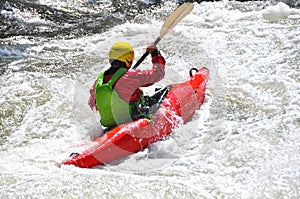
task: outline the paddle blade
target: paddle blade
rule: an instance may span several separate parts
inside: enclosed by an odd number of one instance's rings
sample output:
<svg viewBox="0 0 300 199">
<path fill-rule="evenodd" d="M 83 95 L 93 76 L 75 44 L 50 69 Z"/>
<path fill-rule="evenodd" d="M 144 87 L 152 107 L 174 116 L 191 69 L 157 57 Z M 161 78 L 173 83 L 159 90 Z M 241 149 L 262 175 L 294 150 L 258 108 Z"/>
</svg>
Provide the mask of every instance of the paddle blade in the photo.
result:
<svg viewBox="0 0 300 199">
<path fill-rule="evenodd" d="M 166 20 L 161 29 L 160 34 L 160 38 L 162 38 L 174 28 L 181 20 L 193 10 L 194 6 L 194 4 L 189 2 L 183 4 L 174 11 Z"/>
</svg>

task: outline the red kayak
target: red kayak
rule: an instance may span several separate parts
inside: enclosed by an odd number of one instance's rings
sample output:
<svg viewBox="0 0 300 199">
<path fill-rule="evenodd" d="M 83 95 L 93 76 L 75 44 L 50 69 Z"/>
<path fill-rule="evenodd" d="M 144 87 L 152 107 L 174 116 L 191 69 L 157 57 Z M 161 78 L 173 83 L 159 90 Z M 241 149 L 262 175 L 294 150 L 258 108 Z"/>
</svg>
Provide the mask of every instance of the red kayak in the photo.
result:
<svg viewBox="0 0 300 199">
<path fill-rule="evenodd" d="M 73 165 L 84 168 L 90 168 L 99 165 L 103 165 L 126 156 L 140 151 L 146 148 L 150 144 L 160 140 L 171 133 L 173 129 L 189 121 L 196 111 L 204 103 L 206 87 L 209 75 L 209 70 L 206 68 L 202 68 L 198 70 L 194 68 L 190 70 L 190 77 L 182 83 L 174 84 L 170 85 L 168 93 L 162 102 L 158 111 L 154 113 L 151 120 L 143 118 L 124 124 L 118 126 L 97 139 L 93 140 L 96 145 L 80 154 L 73 155 L 70 159 L 63 162 L 64 165 Z"/>
</svg>

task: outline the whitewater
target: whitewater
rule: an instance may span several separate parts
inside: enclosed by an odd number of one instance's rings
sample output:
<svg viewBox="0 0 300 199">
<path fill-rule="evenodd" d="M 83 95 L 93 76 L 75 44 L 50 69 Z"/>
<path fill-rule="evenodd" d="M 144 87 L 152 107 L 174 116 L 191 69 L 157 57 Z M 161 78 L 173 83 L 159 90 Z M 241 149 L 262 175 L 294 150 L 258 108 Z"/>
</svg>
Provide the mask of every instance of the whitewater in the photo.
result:
<svg viewBox="0 0 300 199">
<path fill-rule="evenodd" d="M 144 52 L 146 46 L 156 38 L 165 19 L 178 5 L 174 1 L 163 1 L 162 5 L 154 5 L 147 11 L 138 14 L 130 19 L 96 33 L 52 36 L 23 35 L 2 37 L 0 45 L 1 70 L 0 81 L 0 198 L 291 198 L 295 199 L 300 197 L 300 38 L 300 9 L 283 3 L 222 1 L 195 3 L 195 9 L 159 43 L 158 47 L 166 60 L 166 77 L 154 86 L 161 87 L 187 79 L 190 67 L 207 67 L 211 72 L 204 104 L 196 113 L 191 121 L 177 129 L 167 138 L 152 145 L 147 149 L 105 166 L 99 166 L 92 169 L 85 169 L 59 164 L 73 152 L 79 152 L 91 146 L 90 140 L 101 133 L 98 114 L 88 107 L 89 89 L 100 71 L 108 67 L 108 50 L 112 44 L 118 41 L 127 41 L 134 46 L 137 60 Z M 20 22 L 39 24 L 38 31 L 45 31 L 49 26 L 61 28 L 38 16 L 29 15 L 14 8 L 8 8 L 0 11 L 2 15 Z M 57 0 L 56 9 L 66 10 L 76 2 L 61 3 Z M 148 57 L 139 68 L 146 69 L 152 67 Z M 74 24 L 67 22 L 61 27 L 68 28 Z M 39 1 L 45 5 L 52 5 L 51 1 Z M 155 87 L 144 90 L 151 93 Z"/>
</svg>

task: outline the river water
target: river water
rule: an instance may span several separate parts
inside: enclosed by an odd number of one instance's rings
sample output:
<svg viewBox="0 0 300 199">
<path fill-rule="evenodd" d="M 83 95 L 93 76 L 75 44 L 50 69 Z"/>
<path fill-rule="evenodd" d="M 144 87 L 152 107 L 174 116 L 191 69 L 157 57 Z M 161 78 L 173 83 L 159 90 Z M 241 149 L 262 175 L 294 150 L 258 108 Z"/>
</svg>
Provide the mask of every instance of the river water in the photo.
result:
<svg viewBox="0 0 300 199">
<path fill-rule="evenodd" d="M 208 67 L 211 72 L 205 103 L 190 122 L 175 130 L 171 136 L 152 145 L 148 149 L 102 167 L 83 169 L 72 166 L 57 166 L 72 153 L 86 149 L 91 139 L 101 132 L 98 114 L 90 110 L 87 104 L 89 89 L 100 71 L 108 67 L 107 51 L 114 42 L 125 40 L 134 45 L 137 59 L 142 55 L 148 43 L 155 40 L 165 19 L 177 6 L 177 1 L 120 1 L 72 0 L 63 2 L 59 1 L 38 0 L 34 1 L 1 1 L 0 80 L 0 108 L 0 198 L 7 198 L 278 198 L 300 198 L 300 192 L 300 28 L 300 10 L 296 0 L 284 3 L 270 2 L 238 2 L 228 1 L 195 3 L 195 9 L 163 39 L 158 46 L 167 61 L 166 76 L 157 86 L 178 82 L 186 78 L 190 67 Z M 144 69 L 151 67 L 149 58 L 139 68 Z"/>
</svg>

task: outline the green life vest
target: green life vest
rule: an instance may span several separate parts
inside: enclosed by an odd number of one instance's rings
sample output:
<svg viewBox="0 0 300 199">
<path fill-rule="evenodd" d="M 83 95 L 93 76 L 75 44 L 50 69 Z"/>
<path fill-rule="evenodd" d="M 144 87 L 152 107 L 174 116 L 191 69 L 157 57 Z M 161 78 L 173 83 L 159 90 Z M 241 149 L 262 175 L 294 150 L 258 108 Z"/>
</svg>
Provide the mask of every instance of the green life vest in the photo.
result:
<svg viewBox="0 0 300 199">
<path fill-rule="evenodd" d="M 133 106 L 128 104 L 127 102 L 120 98 L 117 92 L 113 88 L 113 86 L 120 77 L 127 72 L 127 68 L 120 68 L 112 77 L 107 83 L 103 83 L 104 77 L 104 72 L 100 73 L 97 80 L 95 90 L 96 88 L 96 103 L 100 116 L 100 121 L 103 126 L 108 127 L 113 127 L 123 123 L 131 121 L 132 112 Z"/>
</svg>

